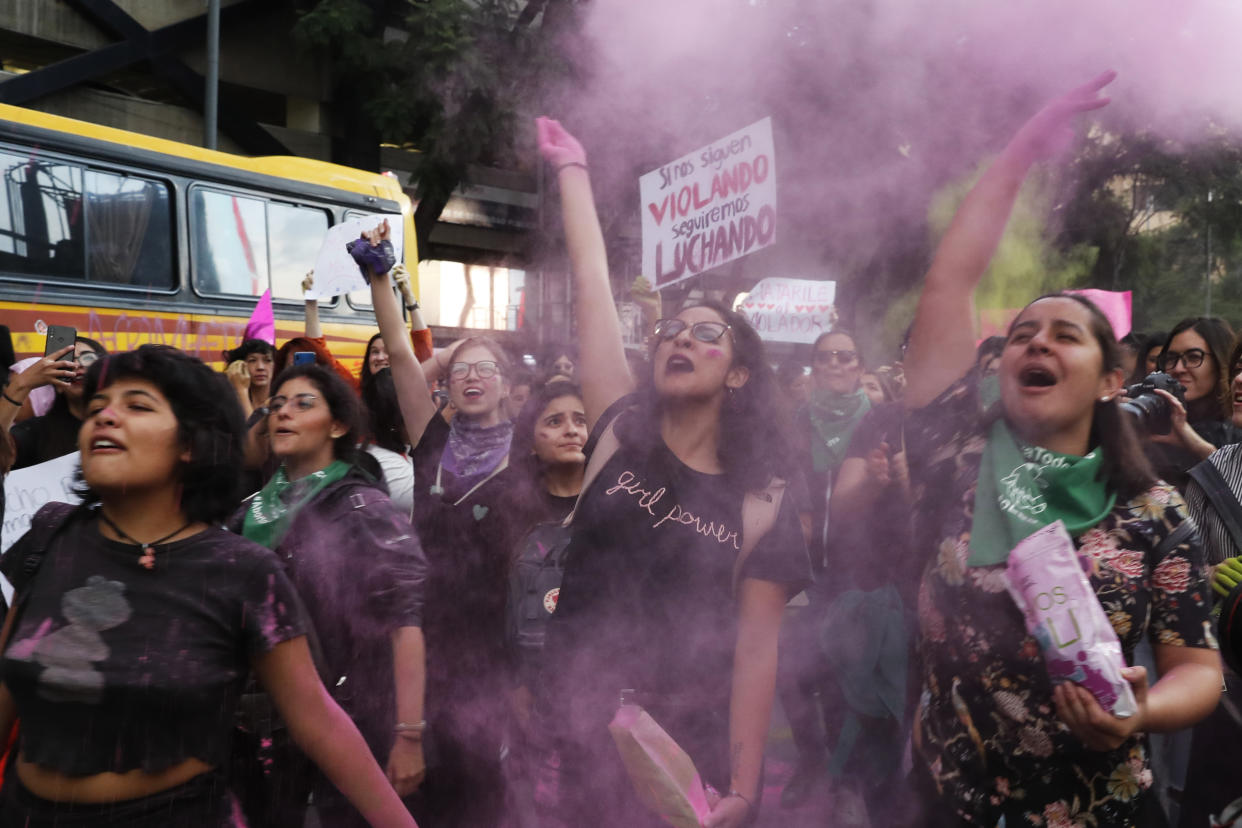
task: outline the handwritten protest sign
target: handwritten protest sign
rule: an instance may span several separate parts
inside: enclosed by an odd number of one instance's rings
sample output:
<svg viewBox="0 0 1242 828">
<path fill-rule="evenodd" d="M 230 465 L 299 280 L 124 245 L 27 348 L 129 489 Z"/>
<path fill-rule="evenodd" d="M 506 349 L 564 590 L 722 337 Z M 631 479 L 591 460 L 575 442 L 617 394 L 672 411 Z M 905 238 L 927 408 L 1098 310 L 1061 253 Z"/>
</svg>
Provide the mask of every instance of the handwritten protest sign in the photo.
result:
<svg viewBox="0 0 1242 828">
<path fill-rule="evenodd" d="M 53 501 L 75 503 L 80 500 L 72 491 L 75 473 L 79 463 L 79 453 L 75 452 L 37 465 L 11 472 L 4 480 L 5 506 L 3 526 L 0 532 L 0 552 L 5 551 L 29 529 L 34 514 L 44 505 Z M 1 584 L 6 601 L 11 599 L 12 588 L 6 583 Z"/>
<path fill-rule="evenodd" d="M 777 342 L 812 343 L 819 335 L 830 330 L 835 313 L 835 282 L 773 277 L 761 280 L 747 296 L 738 309 L 751 323 L 764 340 Z"/>
<path fill-rule="evenodd" d="M 366 288 L 366 284 L 356 263 L 346 250 L 346 244 L 360 236 L 363 231 L 375 229 L 385 218 L 389 221 L 390 237 L 398 263 L 403 261 L 403 227 L 401 215 L 377 214 L 370 216 L 351 219 L 330 228 L 326 234 L 315 264 L 313 288 L 304 294 L 304 299 L 324 299 Z"/>
<path fill-rule="evenodd" d="M 771 118 L 764 119 L 646 174 L 639 178 L 641 204 L 643 251 L 643 271 L 659 290 L 773 244 L 777 228 L 775 160 Z"/>
</svg>

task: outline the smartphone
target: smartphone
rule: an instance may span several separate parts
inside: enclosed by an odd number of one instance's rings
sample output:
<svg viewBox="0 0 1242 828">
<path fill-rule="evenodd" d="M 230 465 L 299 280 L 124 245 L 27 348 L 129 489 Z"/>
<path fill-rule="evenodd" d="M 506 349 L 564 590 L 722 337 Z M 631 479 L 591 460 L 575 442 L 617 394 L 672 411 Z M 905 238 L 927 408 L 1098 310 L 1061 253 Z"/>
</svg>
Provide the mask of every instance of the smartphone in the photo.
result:
<svg viewBox="0 0 1242 828">
<path fill-rule="evenodd" d="M 76 337 L 76 329 L 70 326 L 54 325 L 48 325 L 46 335 L 45 356 L 50 356 L 56 352 L 74 344 Z M 64 359 L 73 360 L 72 351 Z"/>
<path fill-rule="evenodd" d="M 293 365 L 297 365 L 313 363 L 316 361 L 316 354 L 312 351 L 300 351 L 294 353 L 293 361 Z"/>
</svg>

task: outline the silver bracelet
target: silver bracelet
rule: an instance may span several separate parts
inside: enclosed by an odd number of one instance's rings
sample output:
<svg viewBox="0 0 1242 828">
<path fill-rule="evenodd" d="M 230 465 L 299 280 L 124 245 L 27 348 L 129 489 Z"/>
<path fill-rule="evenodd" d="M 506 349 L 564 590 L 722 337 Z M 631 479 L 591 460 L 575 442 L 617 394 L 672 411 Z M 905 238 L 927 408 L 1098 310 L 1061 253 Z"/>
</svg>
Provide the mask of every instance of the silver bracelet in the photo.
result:
<svg viewBox="0 0 1242 828">
<path fill-rule="evenodd" d="M 427 728 L 427 724 L 426 719 L 413 723 L 398 722 L 394 728 L 397 733 L 423 733 Z"/>
<path fill-rule="evenodd" d="M 734 797 L 741 799 L 746 805 L 748 809 L 748 815 L 753 815 L 755 812 L 755 807 L 751 800 L 735 789 L 731 788 L 725 798 Z"/>
</svg>

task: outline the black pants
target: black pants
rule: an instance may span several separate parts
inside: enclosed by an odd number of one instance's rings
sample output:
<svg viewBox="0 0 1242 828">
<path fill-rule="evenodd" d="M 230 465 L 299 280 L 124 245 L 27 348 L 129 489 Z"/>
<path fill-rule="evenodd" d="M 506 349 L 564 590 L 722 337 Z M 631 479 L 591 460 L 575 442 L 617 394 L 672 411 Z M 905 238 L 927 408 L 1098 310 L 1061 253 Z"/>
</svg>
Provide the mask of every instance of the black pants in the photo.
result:
<svg viewBox="0 0 1242 828">
<path fill-rule="evenodd" d="M 7 776 L 0 808 L 0 828 L 93 828 L 97 826 L 113 826 L 129 828 L 224 828 L 241 824 L 233 819 L 238 812 L 223 775 L 208 771 L 177 787 L 143 798 L 112 803 L 90 804 L 55 802 L 40 798 L 28 791 L 12 773 Z"/>
</svg>

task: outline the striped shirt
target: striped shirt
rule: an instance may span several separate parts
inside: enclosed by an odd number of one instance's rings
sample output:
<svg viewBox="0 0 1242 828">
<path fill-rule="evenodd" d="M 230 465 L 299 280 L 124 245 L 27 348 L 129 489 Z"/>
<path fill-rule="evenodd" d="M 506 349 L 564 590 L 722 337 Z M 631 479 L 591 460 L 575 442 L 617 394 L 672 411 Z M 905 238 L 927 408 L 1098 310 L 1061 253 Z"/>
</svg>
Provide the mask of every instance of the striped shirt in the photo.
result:
<svg viewBox="0 0 1242 828">
<path fill-rule="evenodd" d="M 1228 558 L 1242 555 L 1242 551 L 1235 542 L 1225 524 L 1218 515 L 1216 508 L 1198 482 L 1191 478 L 1187 486 L 1185 498 L 1190 517 L 1199 528 L 1208 565 L 1216 565 Z M 1242 494 L 1242 444 L 1230 444 L 1218 449 L 1205 461 L 1213 464 L 1219 471 L 1236 497 Z M 1242 523 L 1242 512 L 1238 520 Z"/>
</svg>

